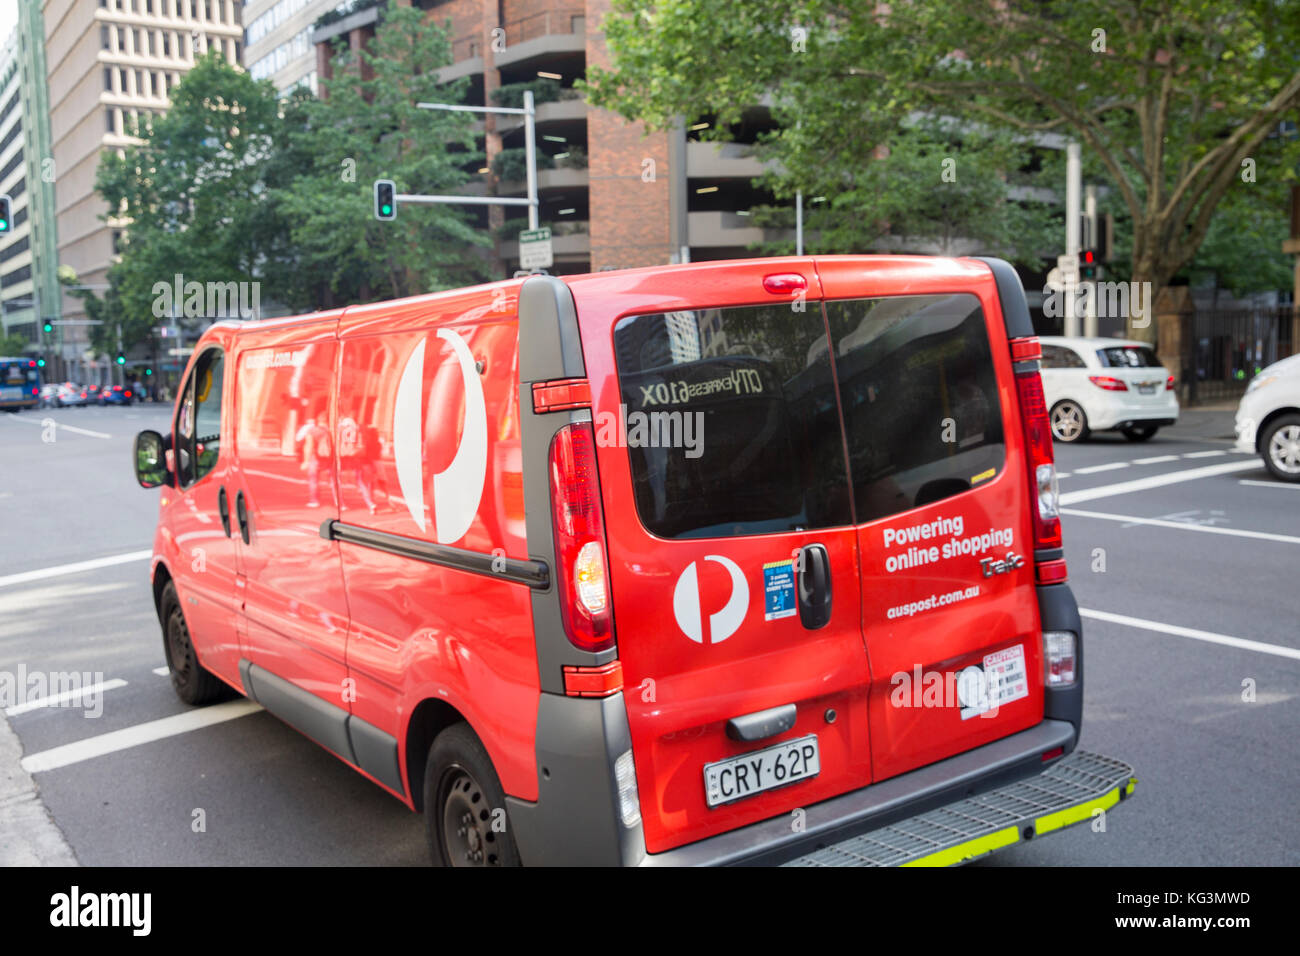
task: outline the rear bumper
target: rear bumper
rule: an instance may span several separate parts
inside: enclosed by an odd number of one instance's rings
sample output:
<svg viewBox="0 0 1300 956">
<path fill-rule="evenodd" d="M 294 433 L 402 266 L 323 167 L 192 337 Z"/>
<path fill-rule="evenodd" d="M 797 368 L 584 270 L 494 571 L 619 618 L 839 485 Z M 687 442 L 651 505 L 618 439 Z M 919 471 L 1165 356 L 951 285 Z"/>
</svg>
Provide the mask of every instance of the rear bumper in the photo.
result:
<svg viewBox="0 0 1300 956">
<path fill-rule="evenodd" d="M 788 862 L 925 813 L 1041 774 L 1046 766 L 1041 755 L 1060 747 L 1069 753 L 1078 738 L 1075 728 L 1070 722 L 1047 719 L 1032 728 L 975 749 L 806 808 L 802 831 L 796 831 L 789 816 L 774 818 L 658 854 L 647 855 L 641 865 L 772 865 Z"/>
<path fill-rule="evenodd" d="M 1134 402 L 1115 397 L 1108 401 L 1096 402 L 1094 407 L 1089 408 L 1089 426 L 1095 430 L 1107 430 L 1135 426 L 1155 425 L 1160 427 L 1176 424 L 1180 409 L 1174 393 L 1168 392 L 1163 400 L 1155 402 Z"/>
</svg>

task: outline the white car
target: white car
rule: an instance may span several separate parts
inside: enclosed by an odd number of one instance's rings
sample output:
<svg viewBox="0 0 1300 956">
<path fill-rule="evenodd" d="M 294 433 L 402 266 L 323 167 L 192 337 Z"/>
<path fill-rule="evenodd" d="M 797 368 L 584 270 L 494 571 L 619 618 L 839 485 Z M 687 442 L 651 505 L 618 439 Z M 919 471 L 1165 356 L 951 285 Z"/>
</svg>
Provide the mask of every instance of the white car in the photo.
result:
<svg viewBox="0 0 1300 956">
<path fill-rule="evenodd" d="M 1300 482 L 1300 355 L 1295 355 L 1267 366 L 1251 382 L 1239 403 L 1235 423 L 1238 450 L 1261 455 L 1267 468 L 1276 478 L 1291 482 Z"/>
<path fill-rule="evenodd" d="M 1148 441 L 1160 427 L 1176 423 L 1179 413 L 1174 376 L 1168 373 L 1148 344 L 1126 339 L 1046 336 L 1040 338 L 1042 352 L 1041 375 L 1054 441 L 1070 443 L 1084 439 L 1093 431 L 1119 430 L 1131 441 Z"/>
</svg>

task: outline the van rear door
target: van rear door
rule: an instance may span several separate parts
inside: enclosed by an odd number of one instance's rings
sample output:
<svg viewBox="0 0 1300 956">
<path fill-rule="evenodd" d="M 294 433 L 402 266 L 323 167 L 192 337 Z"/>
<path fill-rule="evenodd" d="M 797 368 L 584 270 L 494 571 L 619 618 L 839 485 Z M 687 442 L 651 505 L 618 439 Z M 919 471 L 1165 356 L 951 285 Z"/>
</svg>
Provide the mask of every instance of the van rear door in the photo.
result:
<svg viewBox="0 0 1300 956">
<path fill-rule="evenodd" d="M 1043 715 L 1041 641 L 1035 589 L 1030 486 L 1009 348 L 994 279 L 987 266 L 971 260 L 837 257 L 817 260 L 843 413 L 861 560 L 862 628 L 872 676 L 869 710 L 873 778 L 879 781 L 1037 724 Z"/>
<path fill-rule="evenodd" d="M 804 806 L 871 782 L 866 692 L 869 678 L 861 633 L 858 554 L 829 348 L 811 260 L 770 260 L 584 278 L 573 282 L 593 403 L 594 428 L 609 549 L 614 628 L 624 685 L 647 849 L 652 853 Z"/>
</svg>

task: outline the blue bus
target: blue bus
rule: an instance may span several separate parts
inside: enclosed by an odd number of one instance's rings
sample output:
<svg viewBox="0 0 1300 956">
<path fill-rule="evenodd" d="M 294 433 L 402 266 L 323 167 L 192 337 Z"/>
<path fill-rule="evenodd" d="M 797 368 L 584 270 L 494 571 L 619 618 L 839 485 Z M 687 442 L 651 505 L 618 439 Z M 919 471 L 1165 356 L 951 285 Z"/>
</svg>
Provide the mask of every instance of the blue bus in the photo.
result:
<svg viewBox="0 0 1300 956">
<path fill-rule="evenodd" d="M 40 389 L 42 384 L 41 375 L 36 360 L 23 357 L 10 357 L 0 356 L 0 410 L 15 411 L 22 408 L 34 408 L 38 405 Z"/>
</svg>

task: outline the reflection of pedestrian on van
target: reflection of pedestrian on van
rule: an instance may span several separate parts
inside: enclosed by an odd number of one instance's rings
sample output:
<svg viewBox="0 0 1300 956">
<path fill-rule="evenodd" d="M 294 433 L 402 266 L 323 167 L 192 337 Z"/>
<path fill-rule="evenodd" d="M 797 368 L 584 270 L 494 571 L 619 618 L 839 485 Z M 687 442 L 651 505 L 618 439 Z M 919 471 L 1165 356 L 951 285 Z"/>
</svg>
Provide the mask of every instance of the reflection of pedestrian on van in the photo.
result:
<svg viewBox="0 0 1300 956">
<path fill-rule="evenodd" d="M 351 416 L 341 419 L 338 426 L 340 467 L 342 475 L 351 477 L 365 505 L 372 515 L 377 511 L 372 492 L 376 470 L 371 456 L 373 449 L 372 438 L 374 431 L 373 425 L 362 429 Z"/>
<path fill-rule="evenodd" d="M 331 453 L 330 433 L 324 423 L 325 413 L 323 407 L 309 415 L 295 436 L 295 444 L 300 444 L 299 455 L 302 468 L 307 473 L 308 491 L 307 508 L 319 507 L 318 492 L 321 479 L 329 477 L 329 460 Z"/>
</svg>

